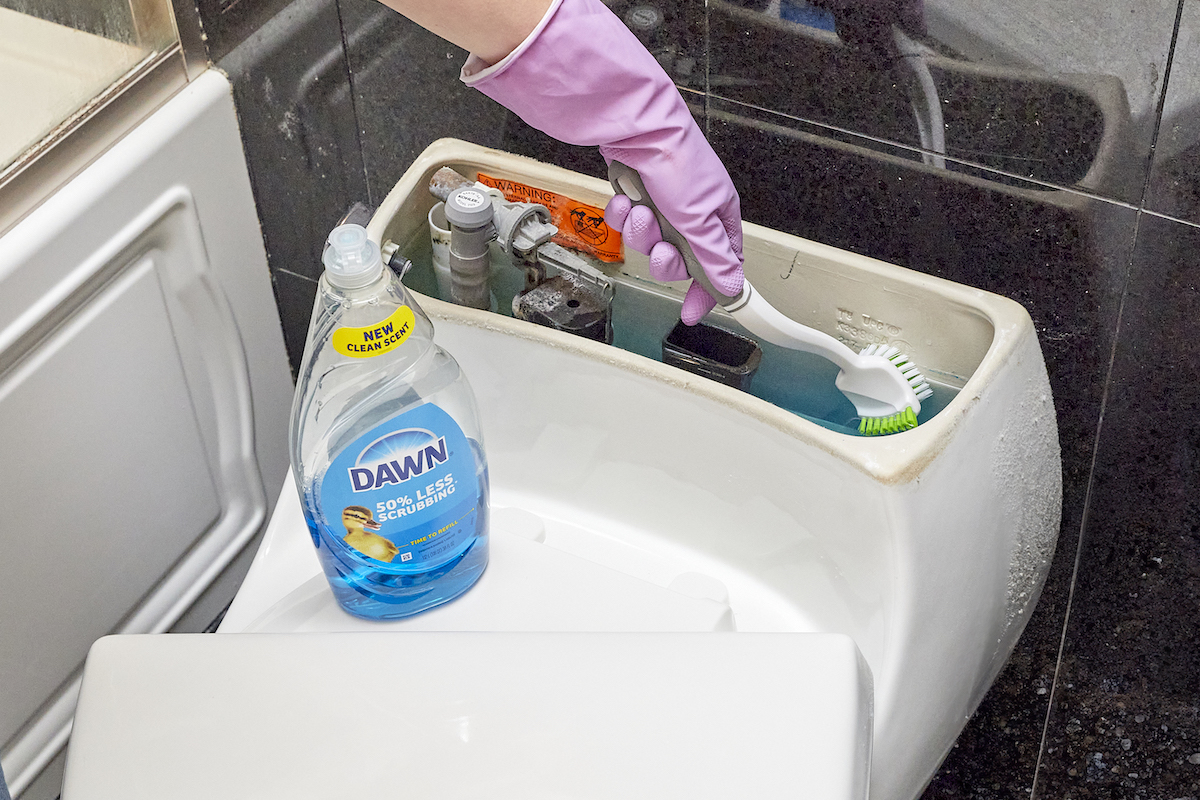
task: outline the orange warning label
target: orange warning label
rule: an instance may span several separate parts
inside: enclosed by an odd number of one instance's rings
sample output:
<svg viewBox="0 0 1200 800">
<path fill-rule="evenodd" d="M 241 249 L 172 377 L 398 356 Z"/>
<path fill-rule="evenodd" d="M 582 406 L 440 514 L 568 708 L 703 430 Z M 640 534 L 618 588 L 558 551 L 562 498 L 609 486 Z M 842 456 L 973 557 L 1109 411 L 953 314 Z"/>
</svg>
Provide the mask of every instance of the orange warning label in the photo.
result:
<svg viewBox="0 0 1200 800">
<path fill-rule="evenodd" d="M 563 195 L 512 181 L 478 173 L 477 180 L 487 186 L 499 189 L 509 201 L 540 203 L 550 211 L 551 221 L 559 230 L 552 240 L 563 246 L 584 252 L 606 262 L 622 261 L 621 234 L 607 225 L 604 220 L 603 210 L 581 203 Z"/>
</svg>

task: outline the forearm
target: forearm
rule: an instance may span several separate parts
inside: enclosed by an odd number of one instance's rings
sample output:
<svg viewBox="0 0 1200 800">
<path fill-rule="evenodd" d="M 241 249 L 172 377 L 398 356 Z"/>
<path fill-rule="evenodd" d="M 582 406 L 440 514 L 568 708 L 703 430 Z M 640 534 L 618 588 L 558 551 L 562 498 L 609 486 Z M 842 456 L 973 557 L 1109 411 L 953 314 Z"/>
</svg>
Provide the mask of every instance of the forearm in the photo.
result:
<svg viewBox="0 0 1200 800">
<path fill-rule="evenodd" d="M 379 0 L 433 33 L 491 63 L 500 61 L 521 43 L 536 27 L 549 7 L 551 0 Z"/>
</svg>

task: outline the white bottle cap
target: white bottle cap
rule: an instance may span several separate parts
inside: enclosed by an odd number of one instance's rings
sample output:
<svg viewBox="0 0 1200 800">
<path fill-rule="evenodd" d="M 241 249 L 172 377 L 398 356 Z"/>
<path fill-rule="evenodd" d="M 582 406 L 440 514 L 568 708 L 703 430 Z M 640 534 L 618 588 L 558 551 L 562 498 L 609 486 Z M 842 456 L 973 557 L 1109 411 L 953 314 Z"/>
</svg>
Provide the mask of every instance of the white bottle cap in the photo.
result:
<svg viewBox="0 0 1200 800">
<path fill-rule="evenodd" d="M 383 266 L 379 247 L 369 239 L 365 228 L 356 224 L 347 224 L 336 227 L 329 235 L 328 244 L 322 256 L 329 282 L 340 289 L 355 289 L 364 287 L 375 281 L 382 274 Z"/>
</svg>

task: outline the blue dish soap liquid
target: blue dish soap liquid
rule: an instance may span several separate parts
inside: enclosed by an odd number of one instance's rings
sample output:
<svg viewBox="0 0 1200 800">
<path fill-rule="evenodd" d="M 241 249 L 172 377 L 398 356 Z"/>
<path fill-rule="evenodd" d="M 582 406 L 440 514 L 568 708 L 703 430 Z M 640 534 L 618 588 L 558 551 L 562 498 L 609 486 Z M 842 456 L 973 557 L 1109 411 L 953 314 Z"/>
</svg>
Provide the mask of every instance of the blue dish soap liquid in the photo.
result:
<svg viewBox="0 0 1200 800">
<path fill-rule="evenodd" d="M 488 563 L 489 484 L 482 434 L 474 396 L 456 361 L 433 342 L 433 326 L 394 273 L 383 266 L 378 247 L 359 225 L 342 225 L 330 234 L 291 414 L 290 435 L 291 464 L 312 539 L 336 599 L 348 613 L 371 620 L 407 617 L 455 598 L 477 581 Z"/>
</svg>

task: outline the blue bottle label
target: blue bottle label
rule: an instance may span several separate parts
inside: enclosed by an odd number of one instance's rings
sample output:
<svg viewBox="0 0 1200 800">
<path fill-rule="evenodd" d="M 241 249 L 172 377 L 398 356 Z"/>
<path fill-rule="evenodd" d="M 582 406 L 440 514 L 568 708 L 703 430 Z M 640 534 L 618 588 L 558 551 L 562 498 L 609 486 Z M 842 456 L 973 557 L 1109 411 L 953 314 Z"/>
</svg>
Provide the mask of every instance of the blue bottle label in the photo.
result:
<svg viewBox="0 0 1200 800">
<path fill-rule="evenodd" d="M 438 406 L 427 403 L 379 425 L 347 446 L 334 458 L 318 486 L 316 500 L 321 521 L 320 536 L 348 567 L 366 567 L 377 572 L 399 574 L 425 572 L 453 559 L 469 546 L 475 529 L 479 500 L 475 458 L 468 440 L 454 419 Z"/>
</svg>

